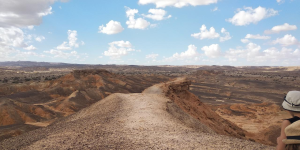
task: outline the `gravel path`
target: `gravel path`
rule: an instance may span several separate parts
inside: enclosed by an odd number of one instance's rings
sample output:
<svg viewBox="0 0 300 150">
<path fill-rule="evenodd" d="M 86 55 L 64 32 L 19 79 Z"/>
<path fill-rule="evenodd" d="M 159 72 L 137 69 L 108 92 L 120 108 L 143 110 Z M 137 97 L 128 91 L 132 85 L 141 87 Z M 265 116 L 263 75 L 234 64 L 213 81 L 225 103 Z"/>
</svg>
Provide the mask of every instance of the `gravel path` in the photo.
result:
<svg viewBox="0 0 300 150">
<path fill-rule="evenodd" d="M 82 110 L 75 114 L 60 120 L 50 126 L 29 132 L 17 137 L 5 140 L 0 145 L 0 149 L 22 149 L 26 150 L 47 149 L 138 149 L 227 149 L 247 149 L 251 150 L 256 149 L 274 149 L 274 148 L 252 142 L 225 136 L 215 134 L 212 130 L 199 124 L 200 128 L 194 128 L 190 125 L 186 125 L 185 122 L 173 116 L 168 109 L 168 104 L 173 103 L 161 94 L 162 93 L 158 86 L 153 86 L 142 93 L 130 94 L 113 94 L 89 107 Z M 186 117 L 188 115 L 182 114 Z"/>
</svg>

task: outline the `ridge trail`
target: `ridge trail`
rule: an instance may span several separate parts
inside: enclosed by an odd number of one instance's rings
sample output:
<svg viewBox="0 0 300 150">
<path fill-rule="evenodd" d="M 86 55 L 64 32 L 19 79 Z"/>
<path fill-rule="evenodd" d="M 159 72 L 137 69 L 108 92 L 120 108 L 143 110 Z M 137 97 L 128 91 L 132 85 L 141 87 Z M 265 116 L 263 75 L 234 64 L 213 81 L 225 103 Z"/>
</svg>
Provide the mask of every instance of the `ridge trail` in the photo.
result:
<svg viewBox="0 0 300 150">
<path fill-rule="evenodd" d="M 267 146 L 249 141 L 244 140 L 217 134 L 212 130 L 204 125 L 196 121 L 190 116 L 179 110 L 171 100 L 165 97 L 159 84 L 146 89 L 143 93 L 125 94 L 113 94 L 98 102 L 68 117 L 63 118 L 47 127 L 29 132 L 14 138 L 7 139 L 0 143 L 0 149 L 22 149 L 26 150 L 43 149 L 215 149 L 219 150 L 224 149 L 247 149 L 251 150 L 268 149 L 274 149 L 274 147 Z M 173 116 L 175 109 L 179 116 Z"/>
</svg>

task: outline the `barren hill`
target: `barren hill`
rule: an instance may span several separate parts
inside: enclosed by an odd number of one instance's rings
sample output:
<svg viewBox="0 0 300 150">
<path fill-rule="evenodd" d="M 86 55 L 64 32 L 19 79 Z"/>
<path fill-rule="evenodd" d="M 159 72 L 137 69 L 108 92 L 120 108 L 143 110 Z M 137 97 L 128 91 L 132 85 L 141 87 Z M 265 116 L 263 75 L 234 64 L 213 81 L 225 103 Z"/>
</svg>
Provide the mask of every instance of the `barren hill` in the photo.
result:
<svg viewBox="0 0 300 150">
<path fill-rule="evenodd" d="M 63 117 L 70 115 L 104 98 L 113 93 L 136 93 L 141 92 L 148 87 L 156 83 L 166 81 L 170 78 L 163 76 L 145 76 L 141 75 L 137 76 L 124 76 L 111 73 L 105 70 L 76 70 L 71 73 L 64 76 L 58 79 L 44 82 L 28 82 L 20 84 L 8 84 L 0 87 L 0 141 L 7 138 L 41 127 L 47 126 L 57 119 Z"/>
<path fill-rule="evenodd" d="M 188 81 L 181 79 L 176 80 L 176 81 L 155 85 L 147 89 L 142 93 L 128 94 L 113 94 L 90 106 L 81 110 L 73 115 L 63 118 L 47 127 L 35 130 L 16 137 L 4 140 L 0 144 L 0 149 L 252 149 L 274 149 L 274 148 L 237 138 L 216 134 L 221 129 L 227 129 L 221 134 L 237 133 L 232 135 L 238 137 L 244 135 L 235 132 L 238 128 L 229 122 L 223 119 L 202 103 L 192 94 L 187 91 L 188 87 Z M 191 103 L 196 104 L 197 100 L 199 101 L 197 105 L 190 105 Z M 193 109 L 201 108 L 205 110 L 193 110 Z M 183 99 L 180 104 L 178 98 Z M 218 126 L 210 126 L 217 123 Z M 240 128 L 239 132 L 244 132 Z"/>
</svg>

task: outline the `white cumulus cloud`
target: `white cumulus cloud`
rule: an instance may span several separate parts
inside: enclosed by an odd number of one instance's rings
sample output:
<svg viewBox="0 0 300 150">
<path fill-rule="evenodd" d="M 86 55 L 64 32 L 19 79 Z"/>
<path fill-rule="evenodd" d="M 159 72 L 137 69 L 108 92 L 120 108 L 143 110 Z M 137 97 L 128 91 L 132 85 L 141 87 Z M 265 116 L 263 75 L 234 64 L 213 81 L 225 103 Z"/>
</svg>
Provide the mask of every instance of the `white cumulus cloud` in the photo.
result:
<svg viewBox="0 0 300 150">
<path fill-rule="evenodd" d="M 37 48 L 32 45 L 29 46 L 23 49 L 30 50 L 37 50 L 35 49 Z"/>
<path fill-rule="evenodd" d="M 20 28 L 14 27 L 0 27 L 0 60 L 3 61 L 23 60 L 27 58 L 28 55 L 29 57 L 31 53 L 33 57 L 34 56 L 39 56 L 39 55 L 33 52 L 24 52 L 20 50 L 17 50 L 21 48 L 27 50 L 35 50 L 36 48 L 32 45 L 28 46 L 28 44 L 26 43 L 30 42 L 25 40 L 31 40 L 32 35 L 26 35 Z"/>
<path fill-rule="evenodd" d="M 24 27 L 41 24 L 42 21 L 42 17 L 48 15 L 52 13 L 52 9 L 51 5 L 58 0 L 0 0 L 0 27 L 9 27 L 13 26 L 18 27 Z"/>
<path fill-rule="evenodd" d="M 229 61 L 236 61 L 239 59 L 246 59 L 248 61 L 259 64 L 263 62 L 267 62 L 268 64 L 281 65 L 298 65 L 300 62 L 300 53 L 299 49 L 293 50 L 294 49 L 289 49 L 284 47 L 280 50 L 274 47 L 269 48 L 262 51 L 260 46 L 253 43 L 249 43 L 246 47 L 246 49 L 231 49 L 227 51 L 225 57 L 229 59 Z"/>
<path fill-rule="evenodd" d="M 34 39 L 39 42 L 40 42 L 46 39 L 45 38 L 44 36 L 39 36 Z"/>
<path fill-rule="evenodd" d="M 299 44 L 298 40 L 293 36 L 289 34 L 286 34 L 284 37 L 280 38 L 278 38 L 271 43 L 275 44 L 279 44 L 283 46 L 286 46 L 295 45 Z"/>
<path fill-rule="evenodd" d="M 46 16 L 53 13 L 52 11 L 52 7 L 50 6 L 49 8 L 42 12 L 39 12 L 38 15 L 40 17 Z"/>
<path fill-rule="evenodd" d="M 299 65 L 300 59 L 299 61 L 300 56 L 300 52 L 299 49 L 294 50 L 283 47 L 281 50 L 277 50 L 276 48 L 270 48 L 263 51 L 264 56 L 262 57 L 262 61 L 275 62 L 283 62 L 287 63 L 298 62 Z"/>
<path fill-rule="evenodd" d="M 80 57 L 76 51 L 68 52 L 64 52 L 60 50 L 51 49 L 50 51 L 45 51 L 43 52 L 49 54 L 53 55 L 54 58 L 60 58 L 67 59 L 71 57 L 75 57 L 76 59 L 80 58 Z"/>
<path fill-rule="evenodd" d="M 241 42 L 244 43 L 250 43 L 251 41 L 247 39 L 241 39 Z"/>
<path fill-rule="evenodd" d="M 4 46 L 21 47 L 27 47 L 27 45 L 24 41 L 24 37 L 25 37 L 24 33 L 20 28 L 12 27 L 8 28 L 4 28 L 0 27 L 0 46 Z"/>
<path fill-rule="evenodd" d="M 159 55 L 160 54 L 148 54 L 150 55 L 146 55 L 146 59 L 151 59 L 155 60 Z"/>
<path fill-rule="evenodd" d="M 26 27 L 30 30 L 33 30 L 34 28 L 34 26 L 33 25 Z"/>
<path fill-rule="evenodd" d="M 216 7 L 211 11 L 217 11 L 218 9 L 218 7 Z"/>
<path fill-rule="evenodd" d="M 104 51 L 104 55 L 110 57 L 112 59 L 118 59 L 123 56 L 127 55 L 129 52 L 136 51 L 135 48 L 134 50 L 132 44 L 128 41 L 115 41 L 110 43 L 109 42 L 109 46 L 110 46 L 108 50 L 106 51 Z"/>
<path fill-rule="evenodd" d="M 0 60 L 2 61 L 13 60 L 12 56 L 10 55 L 16 52 L 16 50 L 11 47 L 7 46 L 2 46 L 1 44 L 0 49 Z"/>
<path fill-rule="evenodd" d="M 285 2 L 285 0 L 276 0 L 277 2 L 277 3 L 281 4 Z M 294 1 L 295 0 L 290 0 L 290 2 Z"/>
<path fill-rule="evenodd" d="M 126 22 L 127 26 L 128 24 L 128 28 L 137 29 L 146 29 L 150 24 L 151 23 L 142 18 L 139 18 L 135 19 L 135 14 L 139 13 L 138 12 L 138 10 L 136 9 L 130 9 L 129 7 L 125 7 L 126 9 L 126 14 L 129 20 L 127 21 Z"/>
<path fill-rule="evenodd" d="M 72 59 L 78 61 L 84 61 L 88 58 L 88 54 L 84 53 L 79 54 L 77 51 L 65 52 L 65 50 L 71 50 L 74 48 L 78 48 L 79 46 L 80 45 L 84 45 L 84 43 L 82 40 L 79 45 L 78 41 L 77 43 L 77 31 L 75 30 L 69 30 L 67 31 L 68 37 L 68 42 L 64 41 L 61 45 L 58 46 L 54 49 L 52 49 L 48 51 L 44 51 L 44 53 L 49 54 L 50 54 L 51 57 L 55 58 Z"/>
<path fill-rule="evenodd" d="M 223 42 L 231 39 L 233 37 L 231 37 L 229 32 L 227 32 L 225 28 L 222 28 L 221 31 L 222 34 L 226 34 L 225 35 L 224 37 L 220 37 L 220 42 Z"/>
<path fill-rule="evenodd" d="M 79 47 L 79 44 L 77 42 L 77 31 L 75 30 L 71 31 L 73 30 L 68 30 L 68 34 L 69 46 L 71 47 L 75 47 L 75 48 Z"/>
<path fill-rule="evenodd" d="M 160 55 L 158 54 L 148 54 L 147 56 L 146 54 L 146 59 L 149 59 L 147 60 L 151 59 L 151 61 L 156 62 L 157 61 L 156 58 Z"/>
<path fill-rule="evenodd" d="M 245 39 L 255 39 L 266 40 L 272 38 L 268 36 L 258 35 L 260 34 L 255 35 L 251 34 L 247 34 L 245 37 Z"/>
<path fill-rule="evenodd" d="M 260 6 L 254 9 L 251 7 L 246 7 L 243 9 L 238 9 L 237 13 L 231 18 L 227 19 L 227 21 L 232 23 L 233 24 L 237 26 L 243 26 L 248 25 L 252 23 L 256 24 L 257 23 L 262 20 L 269 17 L 274 16 L 278 14 L 278 11 L 277 11 L 273 9 L 268 9 Z"/>
<path fill-rule="evenodd" d="M 188 48 L 188 50 L 179 54 L 180 53 L 176 53 L 172 56 L 175 58 L 190 58 L 195 56 L 198 55 L 197 48 L 197 47 L 193 45 L 189 45 Z"/>
<path fill-rule="evenodd" d="M 296 30 L 297 28 L 297 26 L 295 25 L 289 25 L 288 23 L 284 23 L 283 25 L 274 26 L 271 30 L 267 30 L 263 32 L 266 34 L 270 34 L 277 33 L 284 31 Z"/>
<path fill-rule="evenodd" d="M 191 6 L 207 5 L 211 4 L 216 3 L 219 1 L 217 0 L 139 0 L 139 2 L 138 3 L 142 5 L 151 4 L 155 4 L 157 8 L 163 8 L 169 6 L 173 6 L 179 8 L 186 6 L 192 5 Z"/>
<path fill-rule="evenodd" d="M 201 40 L 206 39 L 213 39 L 220 38 L 220 42 L 223 42 L 231 39 L 233 37 L 231 37 L 229 32 L 224 28 L 221 29 L 221 33 L 225 36 L 220 36 L 220 34 L 216 32 L 215 28 L 213 27 L 211 27 L 208 31 L 205 25 L 203 24 L 200 29 L 200 32 L 198 33 L 191 34 L 192 37 L 197 38 Z"/>
<path fill-rule="evenodd" d="M 178 60 L 185 61 L 196 61 L 200 59 L 198 58 L 202 55 L 197 52 L 197 47 L 194 45 L 189 45 L 187 50 L 183 52 L 179 53 L 176 53 L 174 54 L 170 57 L 164 59 L 164 61 L 170 62 Z"/>
<path fill-rule="evenodd" d="M 110 34 L 108 35 L 112 34 L 116 34 L 122 32 L 124 29 L 121 24 L 120 22 L 114 21 L 113 20 L 109 21 L 106 25 L 107 26 L 101 25 L 103 26 L 99 26 L 99 33 Z"/>
<path fill-rule="evenodd" d="M 63 42 L 62 44 L 56 47 L 58 50 L 71 50 L 72 49 L 68 44 L 67 42 Z"/>
<path fill-rule="evenodd" d="M 75 30 L 68 30 L 67 35 L 68 33 L 68 38 L 69 42 L 64 41 L 62 44 L 56 47 L 57 50 L 72 50 L 72 48 L 77 48 L 79 47 L 79 43 L 77 43 L 77 31 Z M 83 40 L 81 43 L 84 44 Z"/>
<path fill-rule="evenodd" d="M 213 44 L 209 46 L 206 46 L 202 47 L 201 51 L 202 50 L 203 50 L 206 56 L 211 58 L 215 58 L 221 56 L 222 53 L 221 50 L 220 46 L 217 44 Z"/>
<path fill-rule="evenodd" d="M 203 39 L 213 39 L 218 38 L 220 37 L 219 33 L 216 33 L 216 32 L 214 28 L 215 27 L 211 27 L 208 31 L 205 25 L 203 24 L 200 29 L 200 32 L 198 33 L 191 34 L 192 37 L 197 38 L 202 40 Z"/>
<path fill-rule="evenodd" d="M 173 16 L 169 15 L 166 17 L 167 12 L 165 10 L 161 9 L 150 9 L 148 12 L 150 13 L 146 15 L 144 13 L 143 15 L 144 17 L 149 18 L 155 20 L 162 20 L 167 19 L 172 17 Z"/>
<path fill-rule="evenodd" d="M 150 28 L 154 28 L 158 26 L 157 24 L 152 24 L 151 23 Z"/>
<path fill-rule="evenodd" d="M 285 2 L 285 0 L 276 0 L 278 4 L 279 2 L 280 4 Z"/>
<path fill-rule="evenodd" d="M 254 43 L 248 43 L 245 49 L 230 49 L 225 53 L 225 57 L 229 59 L 229 61 L 236 61 L 241 58 L 244 59 L 246 59 L 248 61 L 258 61 L 258 59 L 262 54 L 260 50 L 261 50 L 261 47 L 258 45 Z"/>
</svg>

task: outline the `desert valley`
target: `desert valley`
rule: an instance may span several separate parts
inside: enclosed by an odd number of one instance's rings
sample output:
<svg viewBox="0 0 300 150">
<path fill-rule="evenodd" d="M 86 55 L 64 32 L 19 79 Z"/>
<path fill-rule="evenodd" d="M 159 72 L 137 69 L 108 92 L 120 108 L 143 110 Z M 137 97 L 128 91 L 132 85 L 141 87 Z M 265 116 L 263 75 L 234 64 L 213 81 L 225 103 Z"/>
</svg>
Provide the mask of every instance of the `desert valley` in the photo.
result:
<svg viewBox="0 0 300 150">
<path fill-rule="evenodd" d="M 283 119 L 290 117 L 288 113 L 281 108 L 281 104 L 286 93 L 291 90 L 300 90 L 300 69 L 296 67 L 242 67 L 220 66 L 139 66 L 117 65 L 88 65 L 58 64 L 27 62 L 12 62 L 8 63 L 0 63 L 0 149 L 54 149 L 59 147 L 64 149 L 127 149 L 168 148 L 183 149 L 201 148 L 217 149 L 221 147 L 225 149 L 269 149 L 276 145 L 276 140 L 280 133 L 280 126 Z M 212 138 L 219 140 L 218 144 L 210 144 Z M 65 143 L 62 147 L 56 142 Z M 234 141 L 239 141 L 237 145 Z"/>
<path fill-rule="evenodd" d="M 80 0 L 0 0 L 0 150 L 119 150 L 169 149 L 182 150 L 281 150 L 300 149 L 300 132 L 293 131 L 300 129 L 300 56 L 300 32 L 299 27 L 300 1 L 294 0 L 240 1 L 208 0 Z"/>
</svg>

